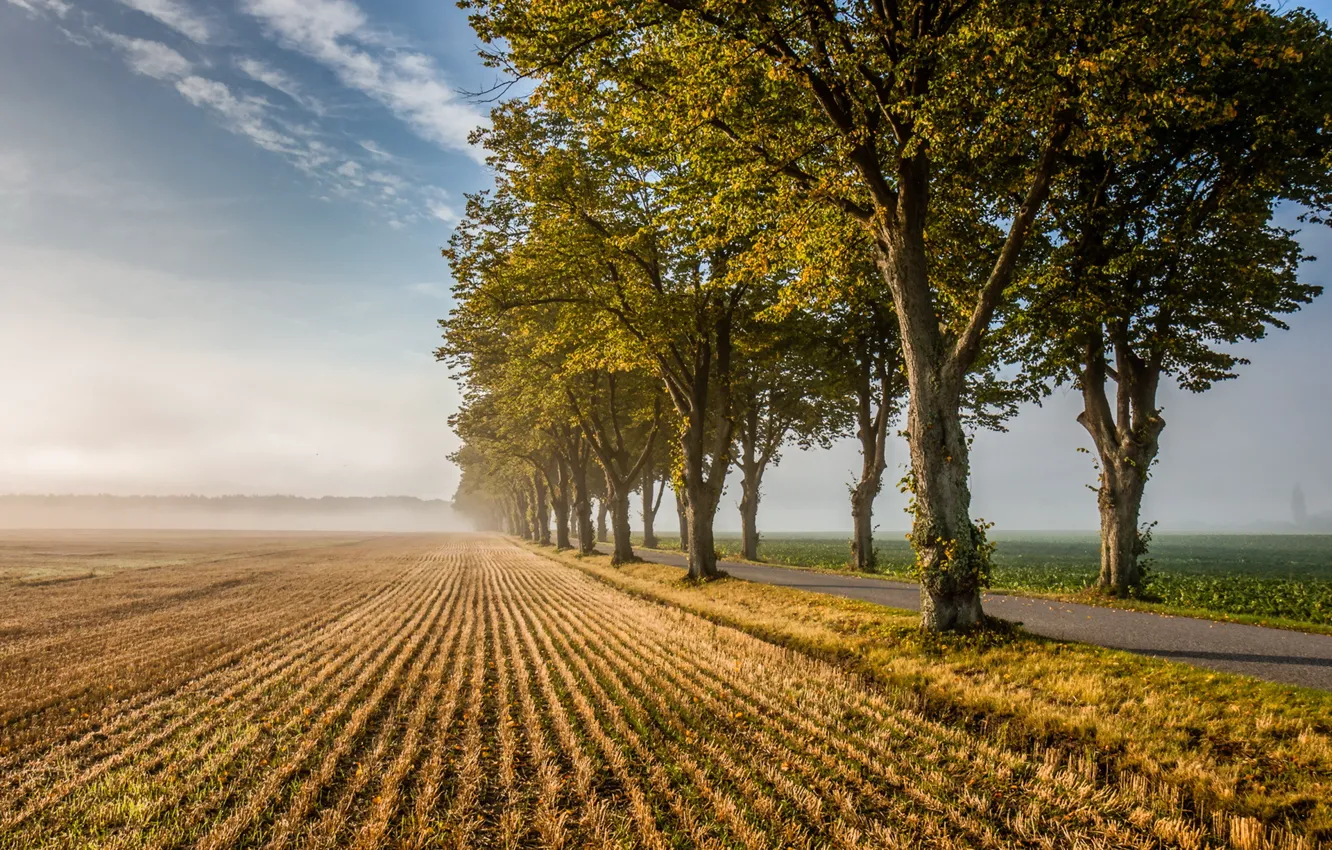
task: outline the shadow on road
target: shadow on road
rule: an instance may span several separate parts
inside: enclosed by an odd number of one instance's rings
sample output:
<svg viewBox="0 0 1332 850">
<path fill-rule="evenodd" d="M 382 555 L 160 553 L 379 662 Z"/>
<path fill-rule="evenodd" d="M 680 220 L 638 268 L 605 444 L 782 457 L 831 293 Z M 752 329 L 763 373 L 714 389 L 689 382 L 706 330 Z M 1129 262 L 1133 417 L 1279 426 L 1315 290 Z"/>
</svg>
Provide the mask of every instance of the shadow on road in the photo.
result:
<svg viewBox="0 0 1332 850">
<path fill-rule="evenodd" d="M 1267 664 L 1303 665 L 1332 668 L 1332 659 L 1327 658 L 1273 655 L 1217 652 L 1190 650 L 1185 651 L 1148 649 L 1141 652 L 1159 657 L 1191 659 L 1199 659 Z"/>
</svg>

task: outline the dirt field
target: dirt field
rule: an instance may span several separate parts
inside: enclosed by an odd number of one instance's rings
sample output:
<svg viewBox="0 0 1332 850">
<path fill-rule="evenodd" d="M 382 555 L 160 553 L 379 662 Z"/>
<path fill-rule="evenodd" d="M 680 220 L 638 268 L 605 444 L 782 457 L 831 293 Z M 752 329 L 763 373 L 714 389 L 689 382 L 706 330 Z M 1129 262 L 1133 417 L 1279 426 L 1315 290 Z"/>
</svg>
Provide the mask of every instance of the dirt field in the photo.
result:
<svg viewBox="0 0 1332 850">
<path fill-rule="evenodd" d="M 669 608 L 639 601 L 569 568 L 489 537 L 397 536 L 364 539 L 196 537 L 39 540 L 0 536 L 0 847 L 705 847 L 1263 847 L 1264 840 L 1221 812 L 1199 812 L 1150 780 L 1099 782 L 1093 759 L 1015 748 L 918 715 L 835 668 Z"/>
</svg>

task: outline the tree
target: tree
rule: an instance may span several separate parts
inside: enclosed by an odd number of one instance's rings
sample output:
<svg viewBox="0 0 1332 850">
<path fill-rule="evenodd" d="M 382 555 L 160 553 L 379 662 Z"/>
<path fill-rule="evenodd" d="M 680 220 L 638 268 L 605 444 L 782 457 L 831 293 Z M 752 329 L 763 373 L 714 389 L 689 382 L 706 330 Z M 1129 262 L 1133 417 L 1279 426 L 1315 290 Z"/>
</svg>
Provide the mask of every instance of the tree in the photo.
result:
<svg viewBox="0 0 1332 850">
<path fill-rule="evenodd" d="M 688 529 L 691 576 L 704 579 L 717 575 L 713 522 L 730 460 L 734 423 L 732 383 L 736 337 L 754 313 L 757 288 L 746 267 L 734 271 L 731 264 L 745 251 L 746 239 L 731 233 L 735 224 L 710 205 L 708 189 L 690 171 L 690 159 L 680 150 L 637 152 L 635 157 L 589 134 L 586 126 L 543 111 L 539 105 L 510 103 L 494 113 L 494 127 L 482 137 L 499 172 L 494 196 L 474 195 L 450 251 L 459 269 L 508 269 L 504 275 L 479 274 L 463 295 L 488 299 L 506 311 L 544 311 L 559 303 L 600 317 L 602 356 L 626 363 L 650 362 L 675 410 Z M 588 335 L 585 327 L 565 328 L 565 335 Z"/>
<path fill-rule="evenodd" d="M 673 477 L 673 490 L 675 498 L 679 539 L 679 545 L 681 552 L 688 554 L 689 550 L 689 538 L 690 540 L 688 521 L 687 497 L 682 478 L 678 475 Z"/>
<path fill-rule="evenodd" d="M 859 570 L 872 571 L 878 566 L 873 537 L 874 530 L 873 517 L 874 501 L 882 490 L 883 474 L 887 466 L 887 438 L 898 413 L 906 389 L 896 325 L 884 312 L 877 300 L 861 301 L 847 299 L 842 320 L 844 330 L 842 353 L 852 366 L 845 372 L 852 377 L 855 408 L 856 436 L 860 444 L 861 471 L 858 479 L 851 488 L 851 508 L 853 531 L 851 546 L 852 566 Z"/>
<path fill-rule="evenodd" d="M 604 472 L 606 497 L 599 501 L 609 505 L 614 536 L 613 565 L 633 561 L 629 515 L 630 496 L 652 452 L 662 417 L 661 385 L 651 376 L 633 372 L 606 372 L 594 371 L 585 378 L 583 392 L 569 392 L 570 403 L 576 412 L 582 429 Z M 599 520 L 599 530 L 605 521 Z"/>
<path fill-rule="evenodd" d="M 651 439 L 649 449 L 644 460 L 639 487 L 643 528 L 643 547 L 648 548 L 656 548 L 659 543 L 655 529 L 655 522 L 665 490 L 670 478 L 670 456 L 664 439 L 656 432 Z"/>
<path fill-rule="evenodd" d="M 1322 292 L 1298 280 L 1301 251 L 1292 231 L 1272 225 L 1275 206 L 1293 200 L 1318 219 L 1332 197 L 1332 151 L 1325 122 L 1332 111 L 1332 60 L 1327 29 L 1306 13 L 1275 14 L 1257 10 L 1244 31 L 1204 53 L 1162 69 L 1177 97 L 1190 99 L 1194 106 L 1169 117 L 1132 145 L 1093 146 L 1080 153 L 1052 199 L 1056 244 L 1047 264 L 1031 281 L 1021 325 L 1028 335 L 1022 355 L 1032 376 L 1057 383 L 1072 382 L 1082 391 L 1083 409 L 1077 419 L 1090 435 L 1099 460 L 1098 502 L 1101 531 L 1100 590 L 1120 597 L 1140 592 L 1143 577 L 1138 563 L 1150 537 L 1139 527 L 1142 498 L 1165 426 L 1157 395 L 1163 377 L 1194 393 L 1205 391 L 1218 381 L 1232 379 L 1246 361 L 1231 346 L 1265 337 L 1268 328 L 1286 328 L 1279 316 L 1292 313 Z"/>
<path fill-rule="evenodd" d="M 756 323 L 740 355 L 735 380 L 736 411 L 735 426 L 737 448 L 735 464 L 741 475 L 742 557 L 753 560 L 759 556 L 758 514 L 763 474 L 780 461 L 780 450 L 790 441 L 805 449 L 817 445 L 828 448 L 832 439 L 845 429 L 849 415 L 840 383 L 831 372 L 833 367 L 818 318 L 802 311 L 789 311 L 780 319 Z"/>
<path fill-rule="evenodd" d="M 542 545 L 551 545 L 550 524 L 550 506 L 548 495 L 547 473 L 541 462 L 533 462 L 534 469 L 532 473 L 533 511 L 532 520 L 535 532 L 534 541 Z"/>
<path fill-rule="evenodd" d="M 445 341 L 435 354 L 452 366 L 466 387 L 462 408 L 450 422 L 465 443 L 492 457 L 523 460 L 541 474 L 550 493 L 556 520 L 556 548 L 571 548 L 570 517 L 574 516 L 581 551 L 591 551 L 593 546 L 586 472 L 590 453 L 558 379 L 559 359 L 568 352 L 560 348 L 559 335 L 552 332 L 561 317 L 546 313 L 524 323 L 485 298 L 470 298 L 467 294 L 481 276 L 502 279 L 507 270 L 505 263 L 472 264 L 459 255 L 452 261 L 461 297 L 459 306 L 448 319 L 440 321 Z"/>
<path fill-rule="evenodd" d="M 597 498 L 596 539 L 598 543 L 604 543 L 609 542 L 609 531 L 607 523 L 607 519 L 609 511 L 609 505 L 606 497 L 603 495 Z"/>
<path fill-rule="evenodd" d="M 550 4 L 477 0 L 472 24 L 489 48 L 487 61 L 537 81 L 538 97 L 562 110 L 602 109 L 604 132 L 691 148 L 696 161 L 745 191 L 778 177 L 809 202 L 830 205 L 858 221 L 873 244 L 877 265 L 895 306 L 911 400 L 907 423 L 914 511 L 913 542 L 922 579 L 922 625 L 933 630 L 969 628 L 981 620 L 980 590 L 988 582 L 989 547 L 970 514 L 968 445 L 962 415 L 968 374 L 981 362 L 986 340 L 1028 252 L 1028 242 L 1066 149 L 1103 136 L 1132 137 L 1151 125 L 1159 111 L 1184 108 L 1155 91 L 1134 85 L 1143 71 L 1210 49 L 1210 41 L 1243 28 L 1252 6 L 1191 0 L 1117 4 L 922 0 L 902 3 L 726 0 L 634 0 L 609 6 L 591 1 Z M 952 274 L 980 264 L 980 276 Z M 968 264 L 950 265 L 949 254 L 968 258 Z"/>
</svg>

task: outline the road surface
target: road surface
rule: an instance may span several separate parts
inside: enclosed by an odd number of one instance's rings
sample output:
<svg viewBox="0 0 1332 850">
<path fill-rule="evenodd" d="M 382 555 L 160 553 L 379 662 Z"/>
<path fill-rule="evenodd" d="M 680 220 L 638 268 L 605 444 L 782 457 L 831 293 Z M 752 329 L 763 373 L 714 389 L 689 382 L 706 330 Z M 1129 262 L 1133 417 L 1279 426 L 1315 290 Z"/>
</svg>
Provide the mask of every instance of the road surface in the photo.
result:
<svg viewBox="0 0 1332 850">
<path fill-rule="evenodd" d="M 988 614 L 1021 623 L 1030 632 L 1057 639 L 1079 641 L 1183 662 L 1221 671 L 1243 674 L 1278 683 L 1292 684 L 1332 691 L 1332 636 L 1241 624 L 1125 610 L 998 593 L 986 593 L 983 606 Z M 898 608 L 919 610 L 919 586 L 912 583 L 734 561 L 719 561 L 720 567 L 735 578 L 862 600 Z M 681 567 L 687 565 L 683 554 L 637 550 L 644 560 Z"/>
</svg>

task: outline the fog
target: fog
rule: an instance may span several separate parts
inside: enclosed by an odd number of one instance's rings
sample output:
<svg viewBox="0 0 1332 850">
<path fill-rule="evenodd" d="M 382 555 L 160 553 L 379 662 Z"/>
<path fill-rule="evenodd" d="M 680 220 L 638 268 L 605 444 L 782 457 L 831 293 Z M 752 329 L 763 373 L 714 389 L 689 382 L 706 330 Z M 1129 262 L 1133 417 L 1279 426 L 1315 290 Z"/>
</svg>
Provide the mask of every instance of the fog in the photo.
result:
<svg viewBox="0 0 1332 850">
<path fill-rule="evenodd" d="M 447 456 L 459 446 L 446 424 L 460 397 L 447 369 L 433 360 L 438 320 L 450 309 L 448 270 L 439 253 L 466 192 L 486 186 L 491 176 L 456 142 L 466 134 L 422 136 L 420 118 L 469 121 L 467 110 L 424 110 L 406 117 L 283 53 L 251 27 L 232 27 L 227 45 L 188 44 L 119 8 L 88 8 L 62 21 L 50 5 L 0 3 L 0 308 L 0 494 L 392 496 L 449 499 L 459 476 Z M 1234 380 L 1199 396 L 1166 389 L 1161 455 L 1146 493 L 1143 519 L 1168 529 L 1236 530 L 1289 527 L 1293 489 L 1301 486 L 1311 518 L 1332 510 L 1332 375 L 1332 298 L 1324 297 L 1290 321 L 1291 329 L 1242 350 L 1253 362 Z M 1008 422 L 1008 433 L 978 433 L 972 455 L 973 512 L 1005 530 L 1093 529 L 1097 521 L 1089 442 L 1075 420 L 1080 400 L 1065 388 Z M 789 451 L 766 478 L 759 520 L 765 531 L 849 531 L 848 487 L 859 465 L 854 441 L 842 440 L 830 452 Z M 129 32 L 183 49 L 179 59 L 245 105 L 245 122 L 188 98 L 98 33 Z M 462 14 L 433 6 L 419 11 L 439 36 L 434 79 L 423 94 L 483 88 L 488 74 L 474 61 Z M 238 49 L 281 66 L 300 83 L 305 101 L 289 101 L 238 74 L 232 62 Z M 881 534 L 906 529 L 905 497 L 896 490 L 907 452 L 897 440 L 876 511 Z M 1328 285 L 1332 239 L 1318 226 L 1302 236 L 1309 253 L 1323 257 L 1304 268 L 1305 280 Z M 279 517 L 260 511 L 227 515 L 231 525 L 323 527 L 325 514 Z M 733 480 L 717 516 L 720 530 L 737 530 L 739 489 Z M 394 9 L 373 10 L 387 31 L 420 32 L 422 21 L 393 19 Z M 158 515 L 123 521 L 200 525 L 209 517 Z M 284 154 L 262 146 L 279 129 L 300 144 Z M 122 521 L 93 510 L 58 521 L 105 525 Z M 357 515 L 351 525 L 399 527 L 410 520 Z M 55 522 L 10 509 L 2 524 Z M 668 495 L 657 522 L 664 531 L 676 522 Z"/>
<path fill-rule="evenodd" d="M 94 496 L 0 496 L 0 529 L 139 529 L 440 532 L 469 530 L 470 524 L 455 514 L 449 501 L 402 498 L 339 498 L 305 499 L 290 497 L 123 497 L 102 495 Z"/>
<path fill-rule="evenodd" d="M 0 251 L 6 269 L 0 324 L 0 398 L 0 491 L 15 493 L 197 494 L 288 493 L 309 497 L 393 495 L 450 498 L 458 476 L 446 456 L 457 444 L 445 423 L 457 400 L 446 369 L 430 360 L 430 316 L 419 319 L 417 351 L 394 351 L 398 338 L 352 344 L 347 351 L 284 345 L 291 337 L 289 301 L 231 293 L 214 301 L 205 285 L 113 264 L 12 247 Z M 1253 362 L 1238 378 L 1201 395 L 1166 390 L 1161 456 L 1147 491 L 1144 518 L 1166 529 L 1253 529 L 1290 522 L 1292 489 L 1300 484 L 1312 515 L 1332 509 L 1332 453 L 1326 435 L 1332 403 L 1326 364 L 1332 361 L 1332 302 L 1321 300 L 1291 320 L 1292 329 L 1244 349 Z M 974 512 L 1006 529 L 1091 529 L 1096 523 L 1092 458 L 1076 451 L 1090 442 L 1075 421 L 1081 399 L 1061 388 L 1040 407 L 1028 406 L 1000 433 L 977 433 L 972 455 Z M 766 478 L 759 522 L 764 531 L 849 530 L 848 487 L 859 465 L 856 442 L 844 439 L 828 452 L 790 449 Z M 896 490 L 906 456 L 905 444 L 896 439 L 876 513 L 883 534 L 906 529 L 905 497 Z M 739 487 L 732 480 L 718 515 L 718 529 L 737 530 Z M 657 523 L 665 530 L 675 523 L 669 495 Z M 281 527 L 258 514 L 243 521 L 253 528 Z M 406 527 L 366 517 L 356 527 Z M 1327 262 L 1310 265 L 1308 277 L 1320 281 Z M 253 351 L 226 350 L 238 338 L 254 346 Z M 117 525 L 94 514 L 81 522 Z M 311 517 L 298 527 L 329 528 Z M 135 297 L 106 298 L 108 290 Z"/>
</svg>

